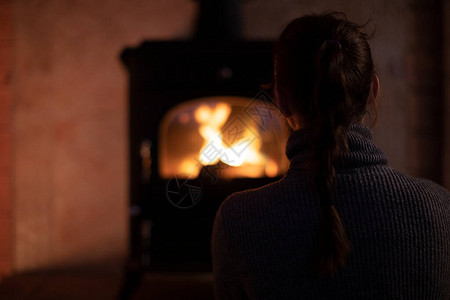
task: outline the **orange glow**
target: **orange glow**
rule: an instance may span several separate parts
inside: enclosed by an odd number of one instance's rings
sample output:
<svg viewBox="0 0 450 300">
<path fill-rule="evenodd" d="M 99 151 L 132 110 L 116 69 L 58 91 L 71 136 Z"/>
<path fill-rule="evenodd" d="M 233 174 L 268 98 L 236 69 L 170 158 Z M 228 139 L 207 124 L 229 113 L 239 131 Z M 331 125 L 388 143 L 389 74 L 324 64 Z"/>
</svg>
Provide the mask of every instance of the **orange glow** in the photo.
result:
<svg viewBox="0 0 450 300">
<path fill-rule="evenodd" d="M 219 154 L 226 150 L 222 142 L 221 135 L 221 129 L 231 112 L 231 107 L 225 103 L 218 103 L 213 110 L 206 105 L 201 105 L 194 113 L 196 121 L 199 123 L 199 132 L 205 141 L 199 153 L 199 160 L 204 165 L 213 165 L 219 162 L 221 158 L 220 155 L 209 156 L 207 155 L 208 147 Z"/>
<path fill-rule="evenodd" d="M 265 173 L 267 177 L 276 177 L 278 173 L 278 165 L 275 161 L 271 160 L 269 160 L 266 165 L 265 169 Z"/>
<path fill-rule="evenodd" d="M 286 168 L 286 161 L 283 155 L 286 133 L 286 127 L 282 119 L 275 115 L 270 119 L 266 119 L 266 128 L 261 131 L 261 125 L 256 117 L 247 110 L 250 105 L 258 105 L 257 101 L 252 103 L 248 98 L 230 97 L 216 97 L 186 102 L 169 112 L 161 126 L 160 161 L 160 173 L 162 177 L 167 178 L 176 175 L 180 177 L 198 177 L 203 172 L 207 175 L 217 176 L 223 178 L 232 178 L 247 177 L 254 178 L 279 176 Z"/>
<path fill-rule="evenodd" d="M 259 138 L 253 133 L 258 131 L 252 124 L 245 124 L 248 128 L 241 128 L 239 139 L 232 141 L 231 145 L 227 146 L 223 140 L 224 132 L 222 132 L 222 128 L 229 118 L 231 111 L 231 106 L 223 102 L 219 102 L 213 109 L 206 105 L 202 105 L 196 109 L 194 114 L 196 120 L 199 124 L 199 132 L 203 138 L 204 142 L 198 156 L 198 158 L 202 165 L 213 165 L 221 161 L 230 166 L 234 167 L 245 166 L 246 168 L 245 175 L 248 177 L 259 177 L 263 175 L 261 168 L 248 168 L 252 166 L 264 166 L 267 160 L 260 152 L 261 142 Z M 188 164 L 184 172 L 192 174 L 192 166 Z M 245 146 L 242 150 L 239 148 Z"/>
</svg>

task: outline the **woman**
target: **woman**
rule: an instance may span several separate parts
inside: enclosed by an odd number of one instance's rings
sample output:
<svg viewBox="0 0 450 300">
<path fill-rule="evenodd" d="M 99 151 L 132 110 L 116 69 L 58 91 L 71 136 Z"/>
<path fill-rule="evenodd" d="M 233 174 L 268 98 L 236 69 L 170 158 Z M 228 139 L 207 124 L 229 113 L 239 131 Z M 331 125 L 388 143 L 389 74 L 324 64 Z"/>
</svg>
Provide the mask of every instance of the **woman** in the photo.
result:
<svg viewBox="0 0 450 300">
<path fill-rule="evenodd" d="M 274 86 L 278 106 L 294 130 L 288 140 L 286 152 L 291 164 L 281 181 L 257 189 L 234 194 L 225 201 L 217 212 L 212 239 L 213 263 L 216 297 L 222 299 L 450 299 L 450 193 L 431 181 L 410 177 L 389 167 L 384 153 L 372 143 L 370 130 L 361 123 L 375 101 L 379 85 L 366 36 L 358 25 L 348 21 L 343 14 L 333 13 L 321 15 L 309 15 L 294 20 L 284 30 L 276 43 L 274 59 L 275 63 Z"/>
</svg>

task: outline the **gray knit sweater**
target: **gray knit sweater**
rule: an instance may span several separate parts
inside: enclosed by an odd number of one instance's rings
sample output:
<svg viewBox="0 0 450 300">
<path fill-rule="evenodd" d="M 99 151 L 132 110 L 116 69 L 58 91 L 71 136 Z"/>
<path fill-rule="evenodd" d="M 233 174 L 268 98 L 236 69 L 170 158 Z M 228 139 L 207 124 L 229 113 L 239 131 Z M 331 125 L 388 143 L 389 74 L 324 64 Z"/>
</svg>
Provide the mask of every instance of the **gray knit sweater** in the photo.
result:
<svg viewBox="0 0 450 300">
<path fill-rule="evenodd" d="M 212 249 L 215 292 L 218 299 L 450 299 L 450 192 L 430 181 L 407 176 L 389 167 L 384 153 L 372 143 L 370 130 L 362 125 L 353 125 L 348 135 L 349 152 L 341 153 L 336 160 L 337 180 L 335 194 L 335 206 L 340 215 L 352 246 L 347 265 L 333 278 L 320 279 L 311 274 L 310 265 L 320 214 L 317 192 L 309 172 L 302 167 L 311 155 L 310 136 L 306 130 L 300 130 L 293 133 L 288 140 L 286 153 L 290 161 L 290 167 L 283 178 L 277 182 L 257 189 L 236 193 L 226 199 L 217 213 L 212 238 Z"/>
</svg>

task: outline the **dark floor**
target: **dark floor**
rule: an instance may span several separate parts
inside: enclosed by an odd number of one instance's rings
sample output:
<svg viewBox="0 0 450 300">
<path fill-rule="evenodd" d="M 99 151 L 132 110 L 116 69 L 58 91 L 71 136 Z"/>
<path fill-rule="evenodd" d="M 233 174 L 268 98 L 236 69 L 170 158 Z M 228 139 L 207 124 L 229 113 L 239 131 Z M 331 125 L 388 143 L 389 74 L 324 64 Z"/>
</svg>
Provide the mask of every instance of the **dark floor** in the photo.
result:
<svg viewBox="0 0 450 300">
<path fill-rule="evenodd" d="M 119 293 L 122 285 L 123 275 L 119 272 L 101 272 L 97 271 L 93 272 L 79 271 L 53 271 L 51 272 L 40 272 L 25 274 L 19 274 L 3 279 L 0 285 L 0 299 L 11 300 L 36 300 L 47 299 L 52 300 L 93 299 L 97 300 L 110 299 L 118 299 Z M 167 300 L 186 299 L 205 300 L 214 299 L 212 287 L 212 273 L 148 273 L 143 276 L 142 284 L 137 289 L 130 300 L 150 299 Z"/>
</svg>

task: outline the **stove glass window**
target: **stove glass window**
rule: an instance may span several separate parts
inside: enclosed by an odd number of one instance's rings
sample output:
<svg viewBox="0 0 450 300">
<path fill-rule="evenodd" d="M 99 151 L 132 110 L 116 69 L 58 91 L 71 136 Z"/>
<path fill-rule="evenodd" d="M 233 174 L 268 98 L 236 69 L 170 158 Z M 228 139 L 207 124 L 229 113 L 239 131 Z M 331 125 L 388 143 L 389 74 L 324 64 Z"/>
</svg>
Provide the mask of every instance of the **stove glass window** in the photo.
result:
<svg viewBox="0 0 450 300">
<path fill-rule="evenodd" d="M 163 119 L 160 127 L 159 138 L 159 170 L 161 178 L 170 178 L 175 175 L 179 178 L 196 178 L 203 172 L 211 173 L 221 178 L 237 178 L 248 177 L 252 178 L 267 177 L 275 177 L 283 174 L 287 168 L 288 162 L 285 156 L 285 145 L 289 132 L 287 124 L 273 103 L 242 97 L 221 96 L 196 99 L 184 102 L 170 110 Z"/>
</svg>

